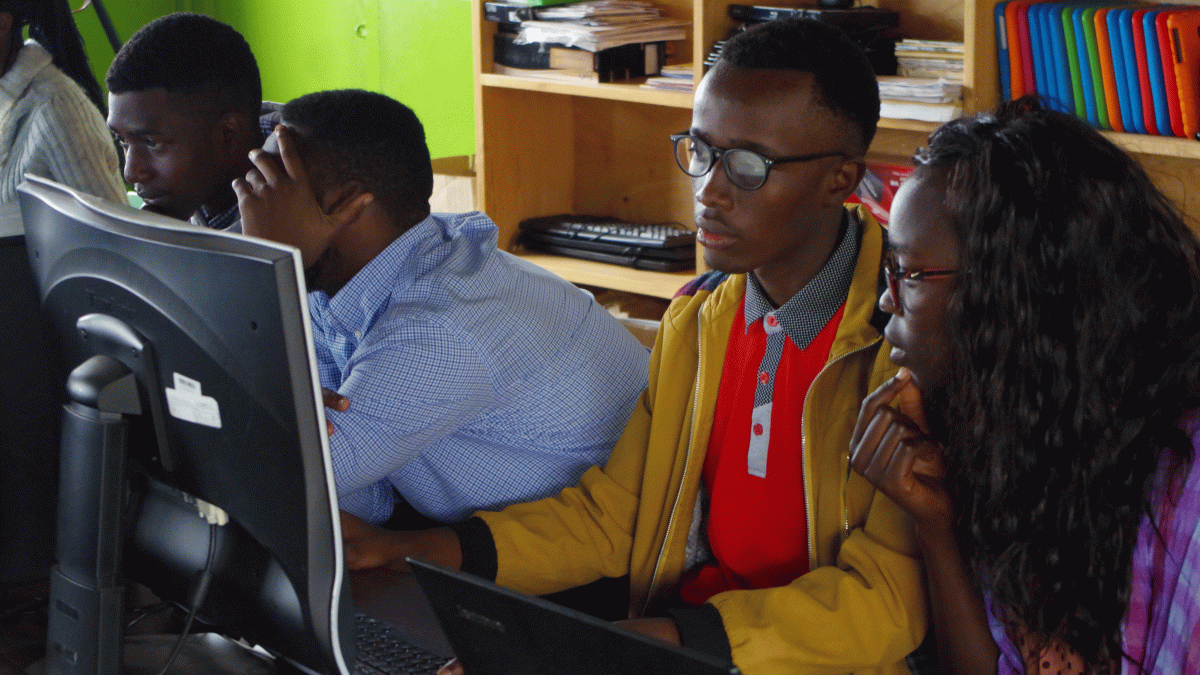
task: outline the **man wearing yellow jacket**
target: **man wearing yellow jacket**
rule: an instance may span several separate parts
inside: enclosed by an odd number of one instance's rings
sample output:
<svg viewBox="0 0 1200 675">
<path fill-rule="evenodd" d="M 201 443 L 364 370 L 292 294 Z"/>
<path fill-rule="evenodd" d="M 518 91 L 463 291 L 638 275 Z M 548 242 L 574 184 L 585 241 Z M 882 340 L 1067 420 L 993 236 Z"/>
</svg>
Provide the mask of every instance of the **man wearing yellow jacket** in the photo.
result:
<svg viewBox="0 0 1200 675">
<path fill-rule="evenodd" d="M 405 555 L 414 555 L 471 571 L 523 592 L 541 595 L 608 577 L 630 576 L 630 628 L 731 659 L 747 675 L 779 673 L 907 672 L 904 658 L 925 636 L 925 603 L 910 523 L 903 512 L 848 468 L 849 443 L 861 400 L 896 371 L 883 347 L 881 315 L 875 310 L 883 242 L 881 227 L 863 210 L 842 207 L 864 174 L 864 158 L 879 119 L 876 79 L 860 50 L 836 30 L 812 21 L 788 20 L 765 24 L 734 37 L 696 92 L 691 130 L 673 137 L 678 164 L 694 181 L 698 235 L 711 271 L 683 289 L 665 314 L 651 358 L 649 385 L 608 462 L 556 497 L 477 515 L 450 528 L 421 532 L 385 532 L 344 517 L 347 556 L 352 567 L 401 566 Z"/>
</svg>

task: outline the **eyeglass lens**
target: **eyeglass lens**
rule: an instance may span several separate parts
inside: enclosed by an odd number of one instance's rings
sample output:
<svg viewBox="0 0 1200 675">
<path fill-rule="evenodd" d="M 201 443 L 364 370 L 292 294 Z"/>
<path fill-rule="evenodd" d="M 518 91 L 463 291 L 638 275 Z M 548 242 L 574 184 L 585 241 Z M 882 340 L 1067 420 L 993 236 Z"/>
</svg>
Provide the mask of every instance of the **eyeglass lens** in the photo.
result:
<svg viewBox="0 0 1200 675">
<path fill-rule="evenodd" d="M 748 150 L 736 149 L 720 151 L 729 179 L 737 186 L 746 189 L 754 189 L 762 185 L 765 180 L 768 168 L 762 157 Z M 676 145 L 677 163 L 689 176 L 698 177 L 706 174 L 713 168 L 714 156 L 718 153 L 711 146 L 693 137 L 684 137 Z"/>
</svg>

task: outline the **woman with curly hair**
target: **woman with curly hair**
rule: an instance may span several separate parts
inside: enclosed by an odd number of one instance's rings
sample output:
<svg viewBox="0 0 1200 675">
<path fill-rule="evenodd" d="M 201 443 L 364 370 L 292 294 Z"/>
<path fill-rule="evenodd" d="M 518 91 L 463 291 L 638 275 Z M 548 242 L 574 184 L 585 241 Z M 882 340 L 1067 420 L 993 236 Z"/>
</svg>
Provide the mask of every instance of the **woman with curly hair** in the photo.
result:
<svg viewBox="0 0 1200 675">
<path fill-rule="evenodd" d="M 16 198 L 16 188 L 27 172 L 42 176 L 109 200 L 125 202 L 126 197 L 112 136 L 106 125 L 103 92 L 87 65 L 87 58 L 67 0 L 0 0 L 0 236 L 22 232 L 21 217 Z M 28 28 L 30 40 L 23 40 L 23 30 Z"/>
<path fill-rule="evenodd" d="M 937 131 L 916 158 L 918 169 L 894 199 L 886 268 L 889 285 L 878 304 L 892 315 L 885 331 L 901 373 L 864 401 L 852 445 L 852 466 L 913 515 L 923 552 L 942 670 L 963 673 L 1200 673 L 1200 471 L 1195 460 L 1200 425 L 1200 244 L 1135 161 L 1080 120 L 1023 100 L 1004 105 L 997 113 L 950 123 Z"/>
</svg>

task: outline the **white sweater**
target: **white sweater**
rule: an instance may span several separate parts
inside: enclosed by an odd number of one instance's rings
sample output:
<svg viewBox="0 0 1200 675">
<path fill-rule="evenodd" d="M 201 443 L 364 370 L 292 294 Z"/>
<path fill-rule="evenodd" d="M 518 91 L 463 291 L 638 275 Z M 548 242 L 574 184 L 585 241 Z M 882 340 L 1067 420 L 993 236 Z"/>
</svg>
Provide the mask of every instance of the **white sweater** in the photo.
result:
<svg viewBox="0 0 1200 675">
<path fill-rule="evenodd" d="M 52 57 L 43 47 L 31 40 L 25 43 L 11 69 L 0 78 L 0 236 L 23 232 L 16 190 L 25 173 L 33 173 L 105 199 L 124 203 L 126 194 L 112 137 L 100 112 L 76 83 L 52 64 Z"/>
</svg>

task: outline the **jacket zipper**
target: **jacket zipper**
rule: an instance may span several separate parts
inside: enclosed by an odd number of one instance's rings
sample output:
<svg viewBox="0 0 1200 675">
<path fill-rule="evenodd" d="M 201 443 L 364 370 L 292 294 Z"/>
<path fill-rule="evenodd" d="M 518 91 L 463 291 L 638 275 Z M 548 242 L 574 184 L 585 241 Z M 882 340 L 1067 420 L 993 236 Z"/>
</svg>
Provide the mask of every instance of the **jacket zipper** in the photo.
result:
<svg viewBox="0 0 1200 675">
<path fill-rule="evenodd" d="M 680 486 L 675 499 L 668 522 L 668 526 L 656 560 L 654 570 L 646 597 L 638 615 L 644 615 L 650 603 L 656 592 L 656 587 L 666 547 L 673 530 L 683 489 L 690 464 L 692 444 L 697 417 L 697 411 L 699 398 L 701 353 L 702 319 L 703 306 L 697 313 L 697 365 L 694 386 L 694 393 L 692 413 L 692 422 L 690 426 L 684 466 Z"/>
<path fill-rule="evenodd" d="M 810 568 L 815 567 L 817 560 L 813 515 L 810 502 L 807 477 L 811 473 L 809 467 L 810 458 L 807 449 L 807 432 L 806 413 L 808 409 L 808 400 L 814 385 L 828 368 L 844 359 L 870 348 L 879 342 L 881 338 L 877 338 L 866 345 L 854 350 L 844 353 L 828 363 L 818 373 L 805 396 L 801 413 L 801 439 L 802 465 L 805 479 L 804 500 L 808 530 L 809 546 Z M 843 488 L 843 493 L 841 498 L 843 511 L 843 535 L 848 537 L 850 530 L 848 507 Z M 850 469 L 850 462 L 849 448 L 847 447 L 844 454 L 847 476 Z"/>
</svg>

